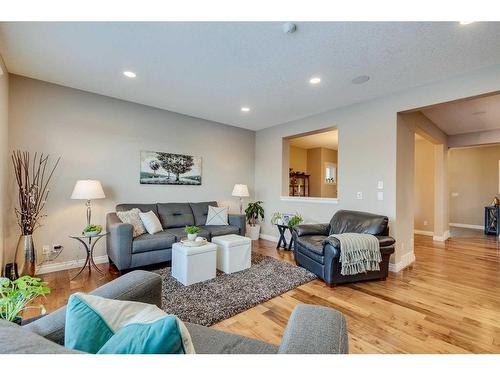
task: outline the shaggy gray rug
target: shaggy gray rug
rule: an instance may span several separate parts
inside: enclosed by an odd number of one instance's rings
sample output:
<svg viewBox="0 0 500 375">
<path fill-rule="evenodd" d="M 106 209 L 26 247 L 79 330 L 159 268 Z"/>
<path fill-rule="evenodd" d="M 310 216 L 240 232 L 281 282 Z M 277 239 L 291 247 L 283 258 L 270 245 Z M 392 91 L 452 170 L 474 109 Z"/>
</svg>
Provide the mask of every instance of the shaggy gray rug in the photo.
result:
<svg viewBox="0 0 500 375">
<path fill-rule="evenodd" d="M 303 268 L 266 256 L 252 253 L 252 268 L 231 274 L 225 274 L 219 271 L 214 279 L 188 286 L 184 286 L 171 276 L 171 271 L 170 267 L 165 268 L 155 271 L 162 276 L 162 309 L 170 314 L 174 314 L 184 321 L 209 326 L 237 314 L 316 278 L 316 276 Z"/>
</svg>

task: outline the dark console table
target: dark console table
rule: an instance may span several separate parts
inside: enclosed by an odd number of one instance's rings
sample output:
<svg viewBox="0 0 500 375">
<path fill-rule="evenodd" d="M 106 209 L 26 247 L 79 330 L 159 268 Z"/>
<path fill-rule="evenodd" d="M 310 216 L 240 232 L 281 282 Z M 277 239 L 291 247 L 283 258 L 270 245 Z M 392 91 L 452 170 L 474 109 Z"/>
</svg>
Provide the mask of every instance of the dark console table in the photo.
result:
<svg viewBox="0 0 500 375">
<path fill-rule="evenodd" d="M 485 206 L 484 225 L 484 233 L 487 235 L 493 234 L 499 237 L 500 233 L 500 206 Z"/>
</svg>

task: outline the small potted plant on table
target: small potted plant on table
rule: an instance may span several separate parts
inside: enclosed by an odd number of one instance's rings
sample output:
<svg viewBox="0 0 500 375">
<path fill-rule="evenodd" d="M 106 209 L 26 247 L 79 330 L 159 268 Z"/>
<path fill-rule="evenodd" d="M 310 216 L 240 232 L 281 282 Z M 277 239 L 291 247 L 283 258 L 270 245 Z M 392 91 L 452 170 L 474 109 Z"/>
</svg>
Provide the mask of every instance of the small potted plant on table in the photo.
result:
<svg viewBox="0 0 500 375">
<path fill-rule="evenodd" d="M 199 228 L 196 226 L 186 226 L 184 230 L 187 235 L 188 240 L 191 241 L 195 241 L 197 237 L 199 232 L 200 232 L 200 228 Z"/>
<path fill-rule="evenodd" d="M 29 276 L 23 276 L 13 281 L 7 278 L 0 278 L 0 318 L 6 320 L 21 324 L 22 320 L 21 315 L 22 311 L 29 309 L 39 309 L 41 314 L 45 314 L 45 309 L 43 305 L 33 306 L 29 306 L 37 297 L 44 296 L 50 293 L 50 289 L 47 283 L 42 281 L 40 278 L 36 278 Z"/>
<path fill-rule="evenodd" d="M 91 237 L 91 236 L 95 236 L 101 233 L 102 229 L 102 227 L 101 225 L 89 224 L 84 229 L 82 233 L 83 235 Z"/>
<path fill-rule="evenodd" d="M 262 206 L 263 201 L 256 201 L 258 202 L 249 203 L 248 207 L 245 210 L 246 217 L 248 225 L 247 230 L 248 237 L 253 240 L 259 239 L 260 230 L 259 217 L 262 221 L 264 218 L 264 210 Z"/>
</svg>

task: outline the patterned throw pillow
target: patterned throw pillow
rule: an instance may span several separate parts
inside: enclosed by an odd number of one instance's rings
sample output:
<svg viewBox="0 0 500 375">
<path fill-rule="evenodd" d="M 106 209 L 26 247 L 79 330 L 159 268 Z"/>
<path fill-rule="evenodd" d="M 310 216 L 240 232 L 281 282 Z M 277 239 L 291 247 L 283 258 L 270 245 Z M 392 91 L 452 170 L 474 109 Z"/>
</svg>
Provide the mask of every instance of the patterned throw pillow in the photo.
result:
<svg viewBox="0 0 500 375">
<path fill-rule="evenodd" d="M 206 225 L 228 225 L 228 208 L 226 207 L 220 207 L 208 206 L 208 213 L 206 223 Z"/>
<path fill-rule="evenodd" d="M 134 208 L 128 211 L 119 211 L 116 213 L 120 220 L 124 223 L 133 224 L 133 236 L 134 238 L 147 232 L 146 231 L 139 214 L 140 210 L 138 208 Z"/>
<path fill-rule="evenodd" d="M 184 324 L 175 315 L 169 315 L 154 305 L 137 302 L 116 300 L 80 293 L 74 293 L 69 299 L 66 313 L 65 334 L 65 347 L 93 354 L 193 354 L 195 351 L 188 331 Z"/>
</svg>

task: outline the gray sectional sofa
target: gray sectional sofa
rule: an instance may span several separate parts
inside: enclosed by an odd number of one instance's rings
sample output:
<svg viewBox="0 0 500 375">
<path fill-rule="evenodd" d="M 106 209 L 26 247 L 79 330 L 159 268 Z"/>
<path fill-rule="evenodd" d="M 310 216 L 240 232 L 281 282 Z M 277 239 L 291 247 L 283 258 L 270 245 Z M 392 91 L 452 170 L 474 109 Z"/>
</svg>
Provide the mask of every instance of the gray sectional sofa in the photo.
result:
<svg viewBox="0 0 500 375">
<path fill-rule="evenodd" d="M 164 262 L 171 260 L 171 250 L 173 243 L 178 242 L 185 236 L 184 227 L 195 225 L 203 230 L 198 234 L 210 240 L 212 237 L 230 234 L 245 235 L 246 224 L 244 215 L 228 214 L 228 226 L 217 226 L 205 225 L 208 212 L 208 206 L 217 206 L 217 202 L 184 203 L 125 204 L 116 205 L 116 211 L 126 211 L 136 207 L 143 212 L 153 211 L 158 217 L 164 230 L 153 235 L 146 233 L 135 238 L 132 236 L 133 229 L 131 224 L 123 223 L 114 212 L 108 214 L 106 218 L 107 242 L 107 251 L 109 259 L 121 271 L 143 266 Z"/>
<path fill-rule="evenodd" d="M 186 326 L 191 336 L 196 353 L 201 354 L 253 354 L 290 353 L 337 354 L 348 353 L 348 341 L 346 321 L 344 317 L 340 312 L 323 306 L 299 305 L 294 310 L 289 320 L 281 344 L 277 346 L 257 340 L 189 323 Z M 65 319 L 66 307 L 63 307 L 33 322 L 21 327 L 15 324 L 0 319 L 0 354 L 10 353 L 37 354 L 43 353 L 50 354 L 65 354 L 78 353 L 64 347 Z M 110 282 L 90 293 L 107 298 L 140 302 L 154 304 L 161 308 L 161 277 L 157 274 L 144 271 L 133 271 Z"/>
</svg>

